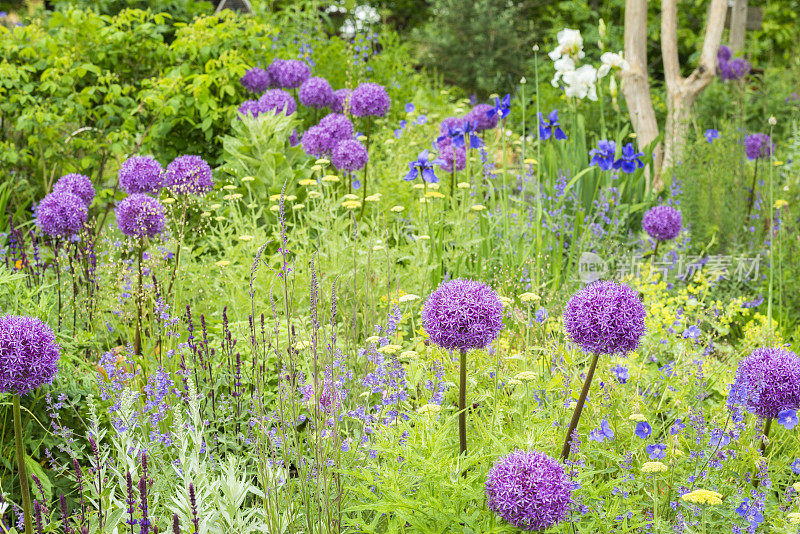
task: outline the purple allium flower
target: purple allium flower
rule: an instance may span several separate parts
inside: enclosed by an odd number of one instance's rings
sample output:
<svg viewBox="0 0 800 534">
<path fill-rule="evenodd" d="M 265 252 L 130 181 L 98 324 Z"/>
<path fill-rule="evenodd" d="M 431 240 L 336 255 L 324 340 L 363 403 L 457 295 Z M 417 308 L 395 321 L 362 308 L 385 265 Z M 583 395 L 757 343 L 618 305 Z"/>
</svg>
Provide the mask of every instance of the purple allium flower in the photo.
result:
<svg viewBox="0 0 800 534">
<path fill-rule="evenodd" d="M 268 74 L 271 78 L 272 85 L 276 86 L 280 88 L 288 89 L 300 87 L 310 76 L 310 70 L 307 64 L 299 60 L 285 60 L 275 59 L 267 70 Z"/>
<path fill-rule="evenodd" d="M 134 156 L 129 158 L 121 165 L 118 173 L 120 189 L 129 194 L 150 193 L 156 193 L 162 188 L 163 176 L 163 170 L 159 162 L 152 157 L 148 156 Z"/>
<path fill-rule="evenodd" d="M 328 153 L 332 150 L 330 134 L 320 125 L 315 125 L 308 129 L 303 135 L 300 142 L 305 153 L 318 158 Z"/>
<path fill-rule="evenodd" d="M 390 97 L 383 86 L 375 83 L 362 83 L 352 92 L 350 106 L 350 111 L 353 116 L 363 117 L 368 116 L 385 116 L 389 109 L 391 104 Z"/>
<path fill-rule="evenodd" d="M 605 354 L 624 353 L 635 350 L 645 330 L 645 310 L 636 292 L 626 285 L 609 281 L 597 281 L 574 294 L 565 307 L 564 316 L 564 327 L 571 340 L 588 352 Z"/>
<path fill-rule="evenodd" d="M 489 471 L 486 482 L 487 506 L 510 524 L 523 530 L 546 530 L 566 517 L 572 502 L 570 483 L 564 472 L 563 466 L 557 461 L 538 451 L 525 451 L 517 450 L 499 459 Z"/>
<path fill-rule="evenodd" d="M 53 188 L 53 193 L 57 193 L 64 192 L 73 194 L 79 197 L 87 207 L 91 204 L 96 192 L 90 178 L 82 174 L 72 173 L 63 176 L 56 182 Z"/>
<path fill-rule="evenodd" d="M 163 230 L 165 222 L 165 210 L 163 205 L 155 198 L 142 194 L 136 194 L 125 198 L 118 205 L 116 209 L 116 215 L 118 226 L 123 234 L 132 237 L 152 237 L 158 234 Z"/>
<path fill-rule="evenodd" d="M 368 161 L 368 153 L 366 148 L 358 141 L 354 139 L 348 139 L 338 143 L 333 149 L 331 157 L 331 163 L 338 169 L 343 171 L 352 172 L 362 169 Z"/>
<path fill-rule="evenodd" d="M 721 46 L 718 50 L 717 56 L 718 62 L 718 69 L 720 78 L 725 81 L 733 81 L 741 79 L 749 73 L 751 69 L 750 63 L 745 58 L 738 58 L 732 59 L 732 54 L 729 48 L 725 46 Z"/>
<path fill-rule="evenodd" d="M 745 149 L 746 155 L 749 160 L 755 160 L 770 157 L 776 148 L 769 135 L 762 133 L 748 135 L 745 139 Z"/>
<path fill-rule="evenodd" d="M 292 95 L 285 91 L 280 89 L 272 89 L 263 94 L 258 101 L 259 107 L 261 113 L 272 112 L 275 114 L 284 113 L 288 116 L 294 113 L 297 107 L 296 103 Z"/>
<path fill-rule="evenodd" d="M 483 348 L 494 340 L 503 328 L 503 306 L 498 296 L 491 288 L 480 282 L 462 279 L 456 279 L 442 284 L 429 296 L 424 305 L 422 313 L 423 326 L 432 342 L 448 350 L 458 349 L 463 350 Z"/>
<path fill-rule="evenodd" d="M 464 118 L 458 117 L 452 116 L 454 117 L 448 117 L 442 120 L 440 124 L 440 134 L 444 136 L 448 136 L 449 132 L 456 129 L 461 128 L 465 120 Z"/>
<path fill-rule="evenodd" d="M 705 138 L 709 144 L 720 137 L 720 133 L 718 130 L 714 129 L 707 129 L 704 134 Z"/>
<path fill-rule="evenodd" d="M 323 108 L 332 106 L 334 101 L 334 93 L 332 88 L 328 81 L 321 77 L 312 77 L 304 81 L 299 90 L 298 97 L 301 103 L 307 107 L 316 108 Z"/>
<path fill-rule="evenodd" d="M 255 67 L 248 70 L 240 80 L 243 87 L 247 90 L 254 93 L 263 93 L 272 85 L 272 81 L 268 72 L 258 67 Z"/>
<path fill-rule="evenodd" d="M 645 231 L 650 237 L 657 241 L 667 241 L 675 238 L 680 233 L 682 222 L 682 217 L 681 212 L 671 206 L 661 205 L 652 208 L 645 213 L 642 224 Z"/>
<path fill-rule="evenodd" d="M 37 223 L 42 232 L 50 237 L 68 238 L 78 234 L 84 226 L 88 217 L 87 207 L 81 198 L 71 193 L 65 192 L 53 192 L 44 197 L 37 207 Z"/>
<path fill-rule="evenodd" d="M 499 118 L 497 114 L 492 114 L 490 117 L 489 112 L 494 111 L 494 106 L 487 104 L 478 104 L 466 115 L 465 119 L 473 123 L 475 131 L 481 131 L 491 129 L 497 126 Z"/>
<path fill-rule="evenodd" d="M 598 143 L 598 147 L 590 151 L 591 160 L 590 161 L 590 165 L 598 165 L 602 171 L 606 171 L 611 170 L 614 166 L 614 161 L 616 150 L 616 143 L 612 140 L 600 140 Z"/>
<path fill-rule="evenodd" d="M 247 100 L 239 106 L 238 111 L 239 115 L 248 116 L 254 118 L 259 116 L 262 110 L 261 106 L 257 100 Z"/>
<path fill-rule="evenodd" d="M 332 148 L 337 142 L 353 138 L 354 134 L 354 127 L 351 121 L 344 114 L 331 113 L 321 119 L 318 126 L 324 130 L 331 140 Z"/>
<path fill-rule="evenodd" d="M 168 165 L 164 178 L 164 185 L 175 193 L 183 195 L 192 194 L 202 196 L 211 191 L 214 185 L 212 171 L 208 163 L 199 156 L 193 155 L 184 155 L 176 158 Z"/>
<path fill-rule="evenodd" d="M 743 395 L 743 404 L 747 410 L 765 418 L 774 418 L 784 409 L 797 409 L 800 405 L 800 360 L 793 352 L 780 348 L 757 348 L 750 355 L 741 361 L 737 370 L 736 383 L 740 385 Z"/>
<path fill-rule="evenodd" d="M 652 427 L 647 421 L 641 421 L 636 424 L 635 433 L 639 438 L 643 439 L 647 439 L 652 433 Z"/>
<path fill-rule="evenodd" d="M 353 92 L 349 89 L 344 88 L 334 91 L 334 99 L 331 106 L 331 111 L 338 113 L 344 113 L 346 105 L 346 103 L 348 108 L 352 93 Z"/>
<path fill-rule="evenodd" d="M 732 56 L 732 52 L 727 46 L 723 45 L 719 47 L 717 54 L 718 62 L 720 63 L 729 61 Z"/>
<path fill-rule="evenodd" d="M 0 392 L 15 394 L 22 396 L 45 384 L 50 384 L 57 373 L 57 364 L 61 352 L 55 341 L 55 336 L 49 326 L 35 317 L 7 315 L 0 318 Z"/>
<path fill-rule="evenodd" d="M 440 167 L 447 172 L 452 173 L 454 169 L 453 164 L 455 158 L 455 170 L 457 171 L 464 170 L 466 166 L 466 150 L 462 147 L 456 147 L 450 144 L 443 147 L 440 151 L 438 160 L 441 160 Z"/>
</svg>

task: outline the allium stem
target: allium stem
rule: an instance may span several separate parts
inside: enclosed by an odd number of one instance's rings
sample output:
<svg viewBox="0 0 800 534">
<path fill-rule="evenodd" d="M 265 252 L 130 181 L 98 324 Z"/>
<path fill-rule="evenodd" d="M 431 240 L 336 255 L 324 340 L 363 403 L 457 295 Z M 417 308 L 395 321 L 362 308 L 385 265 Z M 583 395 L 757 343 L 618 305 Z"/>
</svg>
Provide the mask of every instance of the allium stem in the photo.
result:
<svg viewBox="0 0 800 534">
<path fill-rule="evenodd" d="M 138 245 L 138 262 L 137 260 L 138 278 L 136 299 L 137 311 L 137 317 L 134 347 L 134 354 L 139 355 L 141 354 L 141 335 L 142 313 L 142 270 L 143 252 L 144 246 L 141 240 Z"/>
<path fill-rule="evenodd" d="M 766 450 L 768 439 L 769 434 L 771 429 L 773 418 L 767 418 L 764 425 L 763 431 L 763 435 L 761 438 L 761 443 L 759 448 L 761 456 L 763 457 Z M 757 488 L 759 486 L 758 471 L 755 471 L 753 475 L 752 481 L 752 485 Z"/>
<path fill-rule="evenodd" d="M 599 357 L 599 352 L 594 352 L 591 364 L 588 372 L 579 398 L 570 423 L 560 457 L 564 462 L 568 458 L 570 451 L 570 445 L 573 432 L 577 428 L 585 401 L 589 391 Z"/>
<path fill-rule="evenodd" d="M 22 420 L 20 408 L 20 396 L 17 394 L 13 394 L 13 408 L 15 441 L 16 457 L 18 466 L 22 499 L 25 524 L 25 534 L 32 534 L 32 527 L 31 502 L 27 470 L 26 468 L 24 446 L 22 436 Z"/>
<path fill-rule="evenodd" d="M 754 171 L 750 191 L 748 203 L 748 208 L 747 215 L 744 222 L 746 227 L 748 225 L 748 221 L 752 212 L 753 204 L 754 206 L 755 194 L 756 181 L 758 166 L 758 160 L 754 164 Z"/>
<path fill-rule="evenodd" d="M 466 350 L 461 349 L 460 354 L 460 378 L 459 401 L 459 432 L 460 454 L 466 454 L 467 450 L 466 427 L 466 389 L 467 383 L 466 378 L 467 354 Z"/>
</svg>

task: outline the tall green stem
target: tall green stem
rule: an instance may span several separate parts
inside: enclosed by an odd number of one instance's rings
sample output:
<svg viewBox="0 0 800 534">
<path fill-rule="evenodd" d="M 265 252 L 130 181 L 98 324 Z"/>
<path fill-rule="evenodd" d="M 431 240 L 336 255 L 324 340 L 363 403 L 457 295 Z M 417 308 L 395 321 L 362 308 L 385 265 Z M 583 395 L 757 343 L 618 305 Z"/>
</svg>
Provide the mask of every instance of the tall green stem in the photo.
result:
<svg viewBox="0 0 800 534">
<path fill-rule="evenodd" d="M 466 377 L 467 353 L 465 349 L 461 349 L 460 354 L 460 378 L 459 401 L 459 432 L 460 454 L 466 454 L 467 450 L 466 427 Z"/>
<path fill-rule="evenodd" d="M 764 455 L 767 447 L 768 437 L 770 432 L 773 419 L 768 417 L 764 424 L 763 435 L 761 441 L 760 448 L 759 448 L 762 458 Z M 759 483 L 758 476 L 758 470 L 753 474 L 752 483 L 753 487 L 758 487 Z"/>
<path fill-rule="evenodd" d="M 571 420 L 562 449 L 561 456 L 561 460 L 566 460 L 569 456 L 572 437 L 573 432 L 577 427 L 586 398 L 588 394 L 599 357 L 599 353 L 595 352 L 593 355 L 591 364 L 588 372 L 578 401 Z"/>
<path fill-rule="evenodd" d="M 13 410 L 15 439 L 16 457 L 18 466 L 22 499 L 25 524 L 25 534 L 32 534 L 32 529 L 31 502 L 27 471 L 25 461 L 25 455 L 22 434 L 22 421 L 20 407 L 20 397 L 16 393 L 13 397 Z"/>
<path fill-rule="evenodd" d="M 140 240 L 138 248 L 137 268 L 138 272 L 136 301 L 137 307 L 137 317 L 135 338 L 134 345 L 134 354 L 139 355 L 141 354 L 141 337 L 142 315 L 142 296 L 143 276 L 142 272 L 143 252 L 144 246 L 142 241 Z"/>
</svg>

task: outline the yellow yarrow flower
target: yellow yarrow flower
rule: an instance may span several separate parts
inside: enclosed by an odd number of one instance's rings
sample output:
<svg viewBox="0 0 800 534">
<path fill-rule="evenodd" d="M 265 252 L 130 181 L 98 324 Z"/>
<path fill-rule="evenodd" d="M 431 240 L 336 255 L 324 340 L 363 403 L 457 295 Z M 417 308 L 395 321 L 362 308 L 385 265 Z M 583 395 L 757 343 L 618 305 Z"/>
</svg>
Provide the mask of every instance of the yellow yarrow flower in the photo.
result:
<svg viewBox="0 0 800 534">
<path fill-rule="evenodd" d="M 698 489 L 682 496 L 681 499 L 694 504 L 705 505 L 718 505 L 722 504 L 722 496 L 720 493 L 703 489 Z"/>
<path fill-rule="evenodd" d="M 533 301 L 541 299 L 540 298 L 540 297 L 534 293 L 530 292 L 526 292 L 519 295 L 519 299 L 523 302 L 529 302 Z"/>
<path fill-rule="evenodd" d="M 395 205 L 389 210 L 396 213 L 398 213 L 404 211 L 404 206 L 399 205 Z"/>
<path fill-rule="evenodd" d="M 522 385 L 523 382 L 519 380 L 513 378 L 508 380 L 507 385 L 515 386 L 518 385 Z"/>
<path fill-rule="evenodd" d="M 504 307 L 506 307 L 512 303 L 512 299 L 509 298 L 504 296 L 498 296 L 499 300 L 500 300 Z"/>
<path fill-rule="evenodd" d="M 474 205 L 470 208 L 474 211 L 481 211 L 485 209 L 486 209 L 484 205 L 478 204 Z"/>
<path fill-rule="evenodd" d="M 348 200 L 344 202 L 343 201 L 342 205 L 344 208 L 352 210 L 355 209 L 359 208 L 362 204 L 358 201 L 354 200 Z"/>
<path fill-rule="evenodd" d="M 667 471 L 667 466 L 658 460 L 654 462 L 645 462 L 642 466 L 641 471 L 644 473 L 656 473 L 663 472 Z"/>
<path fill-rule="evenodd" d="M 358 200 L 358 195 L 352 194 L 346 194 L 343 196 L 343 200 Z"/>
<path fill-rule="evenodd" d="M 446 196 L 445 195 L 437 191 L 430 191 L 426 193 L 426 197 L 437 198 L 443 198 Z"/>
<path fill-rule="evenodd" d="M 635 421 L 638 422 L 643 422 L 647 421 L 647 418 L 642 414 L 638 413 L 634 413 L 629 416 L 629 420 Z"/>
<path fill-rule="evenodd" d="M 254 238 L 250 235 L 245 235 L 247 234 L 239 236 L 239 240 L 242 241 L 250 241 Z"/>
<path fill-rule="evenodd" d="M 514 378 L 518 380 L 523 382 L 536 380 L 537 376 L 534 372 L 530 371 L 525 371 L 518 373 Z"/>
<path fill-rule="evenodd" d="M 788 514 L 788 520 L 790 524 L 796 525 L 800 524 L 800 513 L 796 512 L 793 512 Z"/>
<path fill-rule="evenodd" d="M 222 189 L 227 190 L 234 190 L 238 187 L 237 186 L 230 184 L 223 186 Z"/>
<path fill-rule="evenodd" d="M 326 165 L 330 163 L 328 159 L 322 158 L 315 160 L 315 164 L 320 165 Z"/>
<path fill-rule="evenodd" d="M 418 295 L 412 294 L 408 293 L 410 294 L 405 294 L 399 297 L 398 302 L 402 303 L 411 301 L 416 300 L 420 298 Z"/>
<path fill-rule="evenodd" d="M 380 201 L 381 193 L 375 193 L 377 194 L 370 195 L 365 198 L 365 201 L 370 202 L 378 202 Z"/>
<path fill-rule="evenodd" d="M 306 341 L 298 341 L 292 347 L 296 350 L 302 350 L 307 348 L 310 347 L 310 343 Z"/>
<path fill-rule="evenodd" d="M 251 176 L 246 176 L 242 178 L 242 182 L 251 182 L 255 180 L 255 177 Z"/>
<path fill-rule="evenodd" d="M 176 201 L 174 200 L 176 199 L 169 197 L 162 200 L 163 205 L 164 204 L 168 204 L 166 205 L 172 204 Z"/>
<path fill-rule="evenodd" d="M 371 336 L 367 338 L 366 338 L 365 342 L 368 343 L 372 344 L 373 343 L 377 343 L 380 339 L 380 337 L 378 336 Z"/>
<path fill-rule="evenodd" d="M 298 182 L 300 186 L 307 186 L 316 185 L 317 181 L 313 179 L 303 179 Z"/>
<path fill-rule="evenodd" d="M 800 482 L 794 482 L 796 483 L 792 484 L 792 488 L 797 492 L 800 493 Z"/>
<path fill-rule="evenodd" d="M 461 182 L 457 183 L 457 188 L 460 189 L 467 189 L 471 188 L 471 184 L 467 182 Z"/>
<path fill-rule="evenodd" d="M 441 412 L 441 406 L 434 404 L 427 404 L 420 406 L 416 411 L 421 414 L 435 414 Z"/>
<path fill-rule="evenodd" d="M 407 351 L 405 351 L 400 354 L 400 358 L 403 359 L 412 359 L 418 356 L 418 352 L 411 350 Z"/>
<path fill-rule="evenodd" d="M 230 265 L 231 262 L 227 260 L 220 260 L 214 263 L 219 267 L 225 267 L 229 265 Z"/>
<path fill-rule="evenodd" d="M 321 180 L 324 182 L 331 183 L 335 183 L 340 181 L 339 177 L 335 175 L 325 175 L 327 176 L 323 176 Z"/>
<path fill-rule="evenodd" d="M 281 197 L 283 195 L 279 194 L 274 194 L 269 197 L 270 202 L 274 202 L 278 201 Z"/>
<path fill-rule="evenodd" d="M 399 351 L 402 347 L 401 345 L 397 345 L 389 344 L 391 345 L 386 345 L 377 349 L 378 352 L 384 354 L 393 354 Z"/>
<path fill-rule="evenodd" d="M 322 198 L 323 197 L 322 193 L 321 193 L 317 191 L 310 191 L 307 195 L 307 196 L 309 199 L 313 199 Z"/>
<path fill-rule="evenodd" d="M 784 199 L 779 199 L 775 202 L 774 206 L 776 209 L 780 209 L 788 205 L 788 202 Z"/>
</svg>

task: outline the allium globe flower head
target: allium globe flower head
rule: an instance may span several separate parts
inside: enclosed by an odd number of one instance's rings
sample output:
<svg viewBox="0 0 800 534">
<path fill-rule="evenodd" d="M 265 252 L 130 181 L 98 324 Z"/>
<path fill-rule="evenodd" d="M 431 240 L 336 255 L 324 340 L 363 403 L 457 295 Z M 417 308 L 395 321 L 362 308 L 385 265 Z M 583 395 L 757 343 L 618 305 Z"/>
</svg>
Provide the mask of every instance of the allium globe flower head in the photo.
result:
<svg viewBox="0 0 800 534">
<path fill-rule="evenodd" d="M 441 148 L 438 158 L 443 162 L 440 165 L 443 170 L 447 172 L 452 173 L 454 169 L 453 165 L 455 159 L 455 170 L 457 171 L 464 170 L 466 166 L 466 150 L 462 147 L 454 147 L 451 143 Z"/>
<path fill-rule="evenodd" d="M 567 516 L 572 502 L 571 483 L 565 473 L 561 463 L 539 451 L 525 451 L 517 450 L 499 459 L 489 471 L 486 482 L 487 506 L 507 522 L 517 528 L 528 531 L 541 531 L 550 528 Z"/>
<path fill-rule="evenodd" d="M 311 156 L 320 157 L 331 152 L 332 148 L 331 138 L 327 130 L 320 125 L 315 125 L 308 129 L 303 135 L 300 142 L 305 153 Z"/>
<path fill-rule="evenodd" d="M 272 84 L 271 78 L 268 72 L 258 67 L 255 67 L 248 70 L 240 80 L 243 87 L 247 90 L 254 93 L 262 93 L 268 89 Z"/>
<path fill-rule="evenodd" d="M 82 199 L 76 195 L 66 192 L 52 192 L 43 198 L 37 209 L 37 223 L 42 232 L 49 236 L 57 238 L 69 238 L 75 236 L 83 229 L 88 217 L 88 208 Z"/>
<path fill-rule="evenodd" d="M 496 292 L 481 282 L 463 279 L 456 279 L 442 284 L 429 296 L 424 305 L 422 313 L 423 325 L 432 342 L 447 350 L 459 350 L 480 349 L 485 347 L 495 339 L 503 328 L 503 306 Z"/>
<path fill-rule="evenodd" d="M 298 94 L 298 98 L 303 105 L 313 108 L 322 108 L 331 107 L 335 98 L 333 90 L 329 82 L 321 77 L 312 77 L 304 81 L 300 88 Z"/>
<path fill-rule="evenodd" d="M 667 241 L 675 238 L 681 232 L 682 218 L 682 213 L 671 206 L 661 205 L 652 208 L 646 212 L 643 218 L 643 228 L 650 237 L 657 241 Z"/>
<path fill-rule="evenodd" d="M 278 89 L 272 89 L 263 94 L 258 101 L 259 107 L 261 113 L 273 112 L 274 114 L 285 113 L 287 116 L 292 114 L 296 111 L 297 105 L 292 95 L 285 91 Z"/>
<path fill-rule="evenodd" d="M 362 169 L 368 161 L 368 153 L 366 148 L 358 141 L 354 139 L 348 139 L 338 143 L 333 149 L 331 157 L 331 162 L 337 169 L 348 172 L 353 172 Z"/>
<path fill-rule="evenodd" d="M 498 125 L 499 115 L 494 112 L 490 117 L 488 113 L 494 110 L 494 106 L 487 104 L 477 104 L 467 115 L 465 118 L 473 123 L 476 131 L 481 131 L 495 128 Z"/>
<path fill-rule="evenodd" d="M 351 121 L 344 115 L 335 113 L 331 113 L 321 119 L 318 126 L 326 131 L 331 140 L 333 146 L 340 141 L 353 138 L 354 134 L 354 127 Z"/>
<path fill-rule="evenodd" d="M 636 292 L 627 285 L 610 281 L 597 281 L 576 293 L 567 303 L 564 313 L 564 327 L 570 339 L 587 352 L 599 354 L 623 354 L 636 349 L 645 330 L 645 310 Z"/>
<path fill-rule="evenodd" d="M 334 91 L 334 97 L 333 101 L 331 105 L 331 111 L 338 114 L 344 113 L 346 104 L 348 108 L 351 97 L 352 93 L 353 92 L 349 89 L 344 88 Z"/>
<path fill-rule="evenodd" d="M 390 98 L 384 87 L 375 83 L 362 83 L 352 92 L 350 104 L 350 111 L 353 116 L 363 117 L 370 116 L 385 116 L 390 107 L 391 103 Z"/>
<path fill-rule="evenodd" d="M 80 198 L 87 207 L 91 204 L 96 192 L 90 178 L 82 174 L 73 173 L 62 176 L 55 184 L 53 188 L 53 193 L 59 193 L 64 192 L 73 194 Z"/>
<path fill-rule="evenodd" d="M 151 238 L 161 233 L 165 224 L 165 208 L 157 199 L 143 194 L 136 194 L 125 198 L 118 205 L 116 209 L 116 219 L 121 232 L 127 236 L 141 238 L 146 237 Z"/>
<path fill-rule="evenodd" d="M 267 70 L 267 72 L 271 79 L 272 85 L 281 88 L 288 89 L 300 87 L 310 76 L 310 69 L 308 65 L 299 60 L 285 60 L 275 59 Z"/>
<path fill-rule="evenodd" d="M 769 135 L 762 133 L 748 135 L 745 139 L 745 149 L 746 155 L 749 160 L 754 160 L 771 157 L 775 149 L 775 146 Z"/>
<path fill-rule="evenodd" d="M 0 318 L 0 392 L 16 394 L 21 396 L 33 391 L 43 385 L 51 383 L 57 372 L 57 365 L 61 352 L 55 341 L 55 336 L 49 326 L 35 317 L 7 315 Z"/>
<path fill-rule="evenodd" d="M 738 396 L 747 410 L 763 418 L 774 418 L 784 409 L 800 409 L 800 359 L 794 352 L 781 348 L 758 348 L 740 362 L 732 392 Z"/>
<path fill-rule="evenodd" d="M 203 196 L 210 191 L 214 186 L 212 171 L 208 163 L 199 156 L 193 155 L 184 155 L 176 158 L 168 165 L 164 179 L 164 186 L 169 189 L 175 194 L 182 195 L 195 194 L 193 195 Z"/>
<path fill-rule="evenodd" d="M 163 182 L 163 169 L 160 163 L 152 157 L 148 156 L 132 156 L 121 165 L 118 173 L 120 189 L 129 194 L 152 193 L 156 193 L 162 188 Z"/>
<path fill-rule="evenodd" d="M 258 100 L 247 100 L 241 104 L 238 109 L 238 114 L 242 116 L 249 116 L 255 118 L 259 116 L 262 112 L 262 108 Z M 241 117 L 238 118 L 241 120 Z"/>
</svg>

